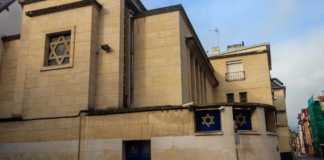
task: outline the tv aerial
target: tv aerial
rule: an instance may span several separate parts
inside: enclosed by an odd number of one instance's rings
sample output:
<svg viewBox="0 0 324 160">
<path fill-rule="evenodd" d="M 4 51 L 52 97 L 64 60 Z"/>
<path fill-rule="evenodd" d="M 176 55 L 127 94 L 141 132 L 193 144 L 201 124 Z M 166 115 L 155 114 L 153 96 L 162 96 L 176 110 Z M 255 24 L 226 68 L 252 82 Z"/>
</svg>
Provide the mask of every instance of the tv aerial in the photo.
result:
<svg viewBox="0 0 324 160">
<path fill-rule="evenodd" d="M 216 28 L 215 30 L 209 30 L 209 32 L 215 32 L 218 36 L 218 48 L 219 46 L 219 31 L 217 27 Z"/>
</svg>

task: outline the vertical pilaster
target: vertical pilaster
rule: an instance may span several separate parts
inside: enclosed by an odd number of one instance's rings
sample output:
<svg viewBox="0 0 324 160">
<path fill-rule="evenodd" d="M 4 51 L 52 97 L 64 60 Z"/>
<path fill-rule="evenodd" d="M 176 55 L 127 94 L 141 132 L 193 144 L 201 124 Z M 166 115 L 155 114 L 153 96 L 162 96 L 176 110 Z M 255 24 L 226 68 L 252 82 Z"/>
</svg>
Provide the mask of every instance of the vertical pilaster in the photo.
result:
<svg viewBox="0 0 324 160">
<path fill-rule="evenodd" d="M 191 98 L 194 103 L 197 103 L 197 87 L 196 78 L 196 74 L 195 70 L 196 66 L 195 58 L 192 56 L 190 56 L 190 65 L 191 79 L 190 77 L 191 81 Z"/>
<path fill-rule="evenodd" d="M 200 104 L 201 102 L 201 92 L 200 77 L 200 67 L 198 63 L 196 63 L 196 80 L 197 94 L 197 104 Z"/>
</svg>

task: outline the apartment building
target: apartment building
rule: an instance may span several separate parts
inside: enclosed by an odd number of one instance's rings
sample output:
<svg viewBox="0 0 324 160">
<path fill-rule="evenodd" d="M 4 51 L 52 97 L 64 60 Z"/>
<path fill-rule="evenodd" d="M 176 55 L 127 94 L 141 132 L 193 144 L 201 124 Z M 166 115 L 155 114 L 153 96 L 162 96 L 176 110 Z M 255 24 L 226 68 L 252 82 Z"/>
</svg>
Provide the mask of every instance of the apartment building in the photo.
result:
<svg viewBox="0 0 324 160">
<path fill-rule="evenodd" d="M 279 143 L 281 158 L 284 159 L 291 159 L 291 148 L 289 142 L 289 137 L 290 133 L 289 129 L 287 116 L 286 101 L 286 86 L 284 86 L 284 83 L 277 78 L 271 78 L 271 87 L 272 89 L 274 106 L 276 107 L 276 113 L 278 129 L 279 137 Z"/>
</svg>

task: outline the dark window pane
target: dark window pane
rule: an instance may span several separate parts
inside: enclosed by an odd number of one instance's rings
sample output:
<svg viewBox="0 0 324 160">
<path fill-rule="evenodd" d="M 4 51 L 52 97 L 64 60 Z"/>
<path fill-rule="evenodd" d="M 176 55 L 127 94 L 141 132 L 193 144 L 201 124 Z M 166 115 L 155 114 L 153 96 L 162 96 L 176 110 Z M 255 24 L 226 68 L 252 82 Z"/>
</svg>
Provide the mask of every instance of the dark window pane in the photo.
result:
<svg viewBox="0 0 324 160">
<path fill-rule="evenodd" d="M 62 63 L 63 64 L 68 64 L 69 63 L 69 59 L 71 58 L 68 57 L 64 59 Z"/>
<path fill-rule="evenodd" d="M 243 102 L 247 102 L 247 93 L 240 93 L 240 101 Z"/>
<path fill-rule="evenodd" d="M 49 66 L 56 65 L 57 65 L 57 63 L 56 59 L 52 59 L 54 60 L 49 60 L 48 63 Z"/>
<path fill-rule="evenodd" d="M 230 102 L 234 102 L 234 94 L 227 94 L 227 101 Z"/>
<path fill-rule="evenodd" d="M 147 142 L 143 144 L 142 147 L 142 154 L 150 154 L 151 153 L 150 142 Z"/>
<path fill-rule="evenodd" d="M 129 147 L 128 150 L 128 154 L 137 154 L 138 150 L 137 145 L 134 144 L 134 145 L 127 146 Z"/>
<path fill-rule="evenodd" d="M 57 55 L 58 56 L 63 55 L 65 53 L 66 49 L 67 49 L 65 44 L 63 43 L 59 44 L 58 45 L 55 50 L 55 51 Z"/>
<path fill-rule="evenodd" d="M 71 35 L 64 35 L 64 37 L 66 40 L 70 40 L 71 39 Z"/>
<path fill-rule="evenodd" d="M 56 37 L 51 37 L 50 40 L 50 42 L 56 42 L 57 41 L 59 36 L 54 36 Z"/>
</svg>

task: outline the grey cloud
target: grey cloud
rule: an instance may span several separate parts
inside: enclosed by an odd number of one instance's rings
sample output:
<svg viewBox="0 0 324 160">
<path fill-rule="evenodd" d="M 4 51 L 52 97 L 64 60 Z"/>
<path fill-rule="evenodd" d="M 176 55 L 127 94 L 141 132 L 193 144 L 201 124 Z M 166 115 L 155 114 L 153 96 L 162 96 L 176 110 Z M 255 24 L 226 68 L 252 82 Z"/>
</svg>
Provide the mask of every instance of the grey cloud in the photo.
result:
<svg viewBox="0 0 324 160">
<path fill-rule="evenodd" d="M 309 32 L 294 39 L 283 42 L 279 42 L 271 44 L 272 53 L 273 69 L 271 72 L 272 77 L 276 77 L 283 81 L 287 88 L 287 95 L 286 99 L 289 124 L 293 130 L 297 130 L 297 114 L 300 113 L 302 108 L 307 108 L 308 105 L 307 102 L 309 98 L 309 93 L 314 93 L 321 94 L 324 89 L 324 62 L 324 49 L 323 45 L 324 39 L 324 26 L 322 26 Z"/>
</svg>

